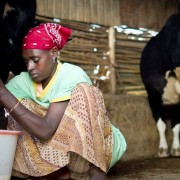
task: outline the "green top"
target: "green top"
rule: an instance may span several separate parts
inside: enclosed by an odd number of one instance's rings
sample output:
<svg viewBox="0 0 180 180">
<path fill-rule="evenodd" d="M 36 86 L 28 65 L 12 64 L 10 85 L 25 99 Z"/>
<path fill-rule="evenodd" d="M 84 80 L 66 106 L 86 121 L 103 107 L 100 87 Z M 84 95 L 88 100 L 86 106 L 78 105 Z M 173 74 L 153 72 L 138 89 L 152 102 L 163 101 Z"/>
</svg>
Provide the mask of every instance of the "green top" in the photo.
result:
<svg viewBox="0 0 180 180">
<path fill-rule="evenodd" d="M 85 82 L 91 85 L 92 83 L 90 79 L 86 73 L 83 69 L 77 66 L 72 64 L 66 63 L 60 64 L 62 63 L 58 62 L 58 65 L 55 73 L 50 81 L 46 87 L 39 94 L 38 87 L 42 84 L 38 84 L 33 81 L 30 76 L 28 72 L 23 72 L 19 75 L 16 76 L 7 83 L 6 86 L 11 93 L 18 99 L 28 98 L 33 100 L 37 103 L 45 107 L 49 107 L 50 103 L 62 101 L 70 99 L 71 93 L 75 86 L 81 82 Z"/>
</svg>

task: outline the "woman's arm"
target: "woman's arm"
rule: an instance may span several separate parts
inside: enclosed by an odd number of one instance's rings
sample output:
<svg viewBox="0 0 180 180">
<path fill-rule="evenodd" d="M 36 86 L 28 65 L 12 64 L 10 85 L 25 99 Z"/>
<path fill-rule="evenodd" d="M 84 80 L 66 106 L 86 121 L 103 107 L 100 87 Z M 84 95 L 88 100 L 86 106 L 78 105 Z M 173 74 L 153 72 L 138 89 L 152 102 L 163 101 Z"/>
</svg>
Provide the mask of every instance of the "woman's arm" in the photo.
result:
<svg viewBox="0 0 180 180">
<path fill-rule="evenodd" d="M 30 111 L 26 108 L 20 103 L 17 105 L 18 101 L 10 91 L 6 88 L 1 80 L 0 81 L 0 104 L 8 110 L 10 111 L 13 107 L 15 107 L 11 113 L 12 117 L 28 132 L 32 135 L 36 137 L 41 140 L 46 140 L 50 138 L 56 130 L 57 129 L 62 118 L 69 101 L 65 101 L 56 103 L 52 103 L 48 109 L 47 112 L 46 116 L 43 118 L 37 115 Z"/>
</svg>

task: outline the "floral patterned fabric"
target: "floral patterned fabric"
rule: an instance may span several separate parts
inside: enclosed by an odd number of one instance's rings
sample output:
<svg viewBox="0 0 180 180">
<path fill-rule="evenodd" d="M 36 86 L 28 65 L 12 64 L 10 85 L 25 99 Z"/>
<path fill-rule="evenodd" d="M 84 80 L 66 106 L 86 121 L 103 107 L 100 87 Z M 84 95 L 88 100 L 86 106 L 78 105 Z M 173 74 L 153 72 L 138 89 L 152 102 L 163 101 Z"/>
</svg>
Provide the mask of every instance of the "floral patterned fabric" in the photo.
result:
<svg viewBox="0 0 180 180">
<path fill-rule="evenodd" d="M 113 144 L 111 124 L 107 116 L 102 95 L 99 89 L 85 83 L 81 83 L 74 88 L 71 98 L 60 124 L 55 133 L 48 141 L 42 142 L 25 132 L 21 127 L 10 115 L 9 120 L 8 129 L 15 130 L 19 130 L 23 132 L 18 139 L 17 147 L 13 169 L 18 172 L 32 176 L 43 176 L 51 173 L 65 166 L 69 167 L 72 177 L 79 179 L 84 176 L 88 176 L 89 169 L 91 163 L 100 168 L 106 172 L 108 170 L 112 156 L 112 148 Z M 33 112 L 43 117 L 46 113 L 46 109 L 30 100 L 26 99 L 21 102 L 21 103 Z"/>
</svg>

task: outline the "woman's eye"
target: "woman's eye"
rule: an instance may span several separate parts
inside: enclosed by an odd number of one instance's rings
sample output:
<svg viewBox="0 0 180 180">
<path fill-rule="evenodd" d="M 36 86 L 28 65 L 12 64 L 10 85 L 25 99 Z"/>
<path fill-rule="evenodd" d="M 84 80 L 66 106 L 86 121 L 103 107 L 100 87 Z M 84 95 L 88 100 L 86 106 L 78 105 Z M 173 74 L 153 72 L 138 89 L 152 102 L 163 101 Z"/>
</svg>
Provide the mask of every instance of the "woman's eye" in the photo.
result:
<svg viewBox="0 0 180 180">
<path fill-rule="evenodd" d="M 39 62 L 39 58 L 33 58 L 33 62 L 35 63 Z"/>
</svg>

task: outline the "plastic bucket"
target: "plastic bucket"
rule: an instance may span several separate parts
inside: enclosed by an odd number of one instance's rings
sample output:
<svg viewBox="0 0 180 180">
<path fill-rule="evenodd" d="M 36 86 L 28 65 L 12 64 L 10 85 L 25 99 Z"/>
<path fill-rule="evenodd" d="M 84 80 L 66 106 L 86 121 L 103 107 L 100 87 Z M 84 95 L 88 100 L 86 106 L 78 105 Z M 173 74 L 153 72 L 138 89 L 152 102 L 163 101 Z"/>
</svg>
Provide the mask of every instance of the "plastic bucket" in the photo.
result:
<svg viewBox="0 0 180 180">
<path fill-rule="evenodd" d="M 19 131 L 4 130 L 0 130 L 0 180 L 10 180 L 11 178 L 12 168 L 14 160 L 14 159 L 16 148 L 18 136 L 21 132 Z"/>
</svg>

